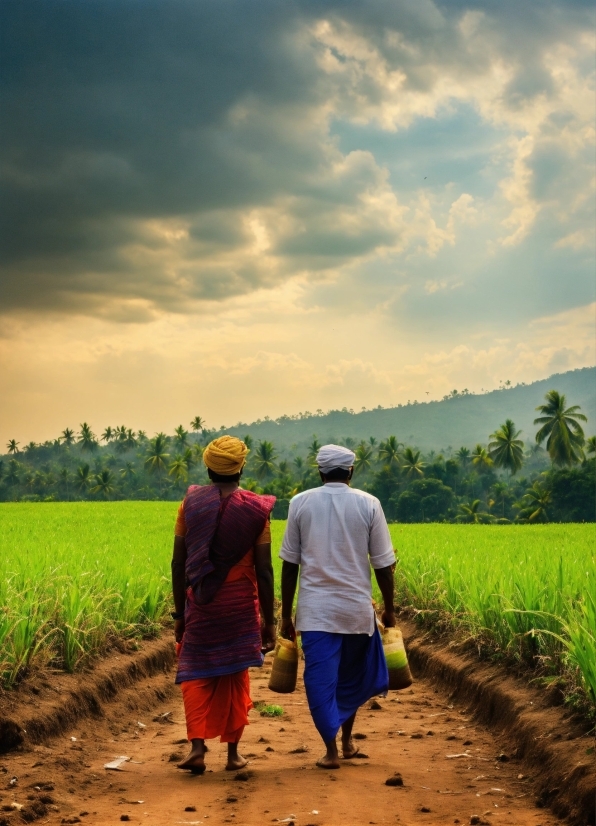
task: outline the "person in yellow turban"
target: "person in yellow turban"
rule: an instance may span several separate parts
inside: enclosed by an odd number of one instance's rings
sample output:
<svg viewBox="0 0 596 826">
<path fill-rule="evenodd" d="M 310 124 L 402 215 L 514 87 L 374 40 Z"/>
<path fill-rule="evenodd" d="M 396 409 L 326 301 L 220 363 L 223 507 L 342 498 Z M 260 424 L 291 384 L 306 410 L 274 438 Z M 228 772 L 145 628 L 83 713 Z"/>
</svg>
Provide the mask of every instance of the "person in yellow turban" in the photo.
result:
<svg viewBox="0 0 596 826">
<path fill-rule="evenodd" d="M 274 649 L 275 641 L 273 571 L 271 557 L 270 516 L 276 497 L 258 495 L 240 488 L 239 483 L 248 452 L 246 444 L 235 437 L 225 435 L 212 441 L 204 450 L 203 458 L 211 484 L 190 486 L 179 509 L 176 523 L 172 567 L 175 631 L 178 655 L 176 683 L 181 684 L 191 753 L 178 767 L 201 775 L 205 770 L 206 739 L 219 736 L 228 746 L 227 770 L 237 770 L 247 763 L 238 751 L 238 746 L 252 706 L 248 668 L 263 664 L 263 652 Z"/>
</svg>

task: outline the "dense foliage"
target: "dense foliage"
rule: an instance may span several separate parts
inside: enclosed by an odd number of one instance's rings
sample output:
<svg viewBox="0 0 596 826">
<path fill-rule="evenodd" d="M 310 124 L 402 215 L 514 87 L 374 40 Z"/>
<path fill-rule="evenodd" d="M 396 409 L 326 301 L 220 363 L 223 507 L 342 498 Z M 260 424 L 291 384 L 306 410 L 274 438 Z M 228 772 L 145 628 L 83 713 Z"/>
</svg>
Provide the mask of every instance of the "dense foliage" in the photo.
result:
<svg viewBox="0 0 596 826">
<path fill-rule="evenodd" d="M 374 437 L 356 442 L 351 436 L 338 440 L 355 451 L 355 484 L 379 497 L 389 520 L 403 522 L 537 523 L 595 521 L 595 439 L 586 439 L 580 422 L 586 421 L 578 406 L 567 407 L 565 396 L 551 389 L 540 407 L 535 442 L 524 444 L 513 421 L 496 424 L 486 443 L 423 454 L 414 446 L 406 445 L 393 435 L 378 441 Z M 21 447 L 14 439 L 7 443 L 7 453 L 0 461 L 0 501 L 154 500 L 182 498 L 188 484 L 208 481 L 201 454 L 208 441 L 223 431 L 208 431 L 200 415 L 191 422 L 192 434 L 180 424 L 171 436 L 160 432 L 152 438 L 124 426 L 108 427 L 98 439 L 88 423 L 82 423 L 76 433 L 68 427 L 53 441 Z M 315 435 L 306 452 L 278 450 L 270 440 L 254 441 L 248 433 L 244 437 L 251 450 L 242 483 L 248 489 L 277 495 L 276 517 L 285 518 L 290 498 L 298 492 L 321 484 L 314 460 L 321 443 Z"/>
</svg>

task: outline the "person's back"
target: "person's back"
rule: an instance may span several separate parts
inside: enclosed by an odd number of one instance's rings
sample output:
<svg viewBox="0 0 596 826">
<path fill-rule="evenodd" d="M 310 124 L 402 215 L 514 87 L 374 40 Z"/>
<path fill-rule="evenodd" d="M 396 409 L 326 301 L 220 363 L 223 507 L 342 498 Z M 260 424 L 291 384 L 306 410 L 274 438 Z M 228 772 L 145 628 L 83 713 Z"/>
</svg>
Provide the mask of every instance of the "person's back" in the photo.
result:
<svg viewBox="0 0 596 826">
<path fill-rule="evenodd" d="M 282 552 L 283 558 L 300 565 L 300 585 L 297 615 L 297 627 L 301 630 L 315 630 L 348 633 L 373 633 L 374 618 L 371 606 L 371 586 L 370 567 L 384 567 L 388 560 L 387 553 L 391 543 L 379 501 L 368 493 L 350 487 L 342 482 L 332 482 L 299 494 L 291 501 L 288 525 Z M 299 556 L 291 552 L 299 547 Z"/>
<path fill-rule="evenodd" d="M 369 494 L 348 487 L 353 473 L 354 453 L 343 446 L 326 445 L 318 452 L 317 461 L 323 487 L 298 494 L 290 503 L 287 526 L 280 554 L 282 561 L 282 636 L 295 637 L 292 609 L 296 586 L 299 582 L 296 627 L 301 634 L 305 663 L 304 680 L 309 707 L 316 726 L 328 750 L 316 765 L 325 769 L 340 768 L 335 735 L 341 726 L 343 758 L 347 760 L 359 755 L 351 734 L 357 708 L 369 698 L 388 689 L 388 672 L 371 602 L 371 564 L 384 600 L 383 622 L 387 625 L 395 625 L 393 602 L 393 566 L 395 558 L 387 524 L 379 501 Z"/>
</svg>

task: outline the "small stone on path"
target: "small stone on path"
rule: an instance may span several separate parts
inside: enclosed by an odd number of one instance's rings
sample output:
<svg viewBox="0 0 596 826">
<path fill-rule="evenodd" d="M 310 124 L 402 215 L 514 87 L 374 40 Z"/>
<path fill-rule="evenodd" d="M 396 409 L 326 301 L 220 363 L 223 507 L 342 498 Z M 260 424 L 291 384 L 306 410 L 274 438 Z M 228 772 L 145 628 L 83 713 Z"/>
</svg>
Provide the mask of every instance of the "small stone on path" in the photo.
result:
<svg viewBox="0 0 596 826">
<path fill-rule="evenodd" d="M 393 787 L 401 787 L 404 785 L 402 775 L 398 772 L 397 772 L 385 781 L 385 785 Z"/>
</svg>

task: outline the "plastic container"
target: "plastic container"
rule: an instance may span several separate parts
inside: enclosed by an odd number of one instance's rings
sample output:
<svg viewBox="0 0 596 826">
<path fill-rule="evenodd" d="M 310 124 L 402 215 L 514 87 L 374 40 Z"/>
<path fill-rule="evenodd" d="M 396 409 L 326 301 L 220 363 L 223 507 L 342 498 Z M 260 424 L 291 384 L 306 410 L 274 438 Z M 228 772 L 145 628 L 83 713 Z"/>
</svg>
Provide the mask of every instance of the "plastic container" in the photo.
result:
<svg viewBox="0 0 596 826">
<path fill-rule="evenodd" d="M 395 627 L 389 628 L 380 628 L 383 646 L 389 674 L 389 690 L 399 690 L 404 689 L 412 685 L 412 677 L 408 663 L 402 633 L 399 628 Z"/>
<path fill-rule="evenodd" d="M 271 690 L 278 693 L 291 693 L 296 689 L 298 666 L 298 649 L 295 642 L 282 638 L 278 638 L 276 645 L 268 687 Z"/>
</svg>

